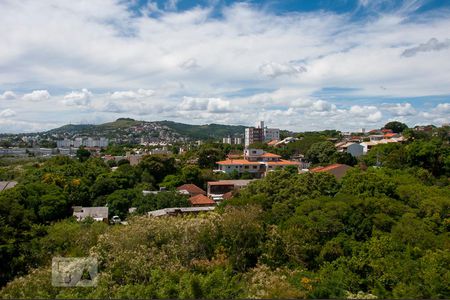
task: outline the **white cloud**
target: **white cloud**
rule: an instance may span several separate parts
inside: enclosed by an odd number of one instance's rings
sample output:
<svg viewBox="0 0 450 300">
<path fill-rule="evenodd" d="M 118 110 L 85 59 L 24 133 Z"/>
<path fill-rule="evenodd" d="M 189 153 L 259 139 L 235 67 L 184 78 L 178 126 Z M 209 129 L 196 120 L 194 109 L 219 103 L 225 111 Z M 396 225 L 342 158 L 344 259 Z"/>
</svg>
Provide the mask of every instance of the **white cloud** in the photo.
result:
<svg viewBox="0 0 450 300">
<path fill-rule="evenodd" d="M 17 95 L 12 91 L 5 91 L 4 93 L 0 95 L 0 100 L 13 100 L 17 98 Z"/>
<path fill-rule="evenodd" d="M 209 99 L 207 98 L 197 98 L 187 97 L 183 97 L 183 100 L 179 106 L 180 110 L 186 111 L 205 110 L 206 110 L 208 105 Z"/>
<path fill-rule="evenodd" d="M 126 99 L 137 99 L 142 98 L 149 97 L 153 96 L 155 92 L 153 90 L 139 89 L 135 91 L 130 90 L 128 91 L 118 91 L 114 92 L 111 96 L 111 99 L 119 100 Z"/>
<path fill-rule="evenodd" d="M 348 112 L 350 116 L 363 118 L 369 122 L 373 123 L 381 121 L 383 117 L 383 115 L 381 112 L 377 107 L 373 106 L 366 106 L 355 105 L 351 106 Z"/>
<path fill-rule="evenodd" d="M 323 100 L 318 100 L 314 102 L 311 107 L 314 111 L 321 112 L 327 112 L 331 111 L 336 110 L 336 106 L 335 105 Z"/>
<path fill-rule="evenodd" d="M 92 94 L 89 90 L 85 89 L 80 90 L 82 91 L 73 91 L 69 94 L 65 95 L 63 101 L 65 105 L 70 106 L 87 106 L 90 104 L 91 100 Z"/>
<path fill-rule="evenodd" d="M 203 98 L 183 97 L 183 100 L 179 106 L 179 109 L 183 111 L 206 111 L 210 113 L 223 113 L 232 111 L 230 101 L 219 99 L 221 98 Z"/>
<path fill-rule="evenodd" d="M 373 123 L 381 121 L 383 117 L 382 113 L 379 111 L 375 111 L 377 112 L 370 113 L 367 117 L 367 119 L 368 121 Z"/>
<path fill-rule="evenodd" d="M 36 102 L 48 100 L 50 97 L 50 93 L 46 90 L 36 90 L 32 92 L 24 95 L 23 95 L 22 99 L 28 101 L 32 101 Z"/>
<path fill-rule="evenodd" d="M 390 111 L 392 111 L 395 116 L 411 116 L 416 114 L 416 109 L 415 111 L 414 107 L 409 103 L 400 104 L 402 103 L 398 103 L 393 106 L 390 107 Z"/>
<path fill-rule="evenodd" d="M 265 63 L 260 66 L 259 70 L 262 75 L 267 76 L 273 78 L 278 77 L 284 75 L 295 75 L 306 72 L 307 71 L 305 67 L 303 66 L 291 64 L 285 64 L 274 62 L 268 62 L 270 63 Z"/>
<path fill-rule="evenodd" d="M 0 117 L 4 118 L 8 118 L 12 117 L 16 115 L 16 112 L 10 109 L 6 109 L 1 111 L 0 112 Z"/>
<path fill-rule="evenodd" d="M 450 73 L 450 62 L 446 48 L 450 23 L 450 11 L 444 10 L 438 14 L 404 15 L 418 6 L 418 1 L 405 1 L 401 13 L 386 10 L 369 18 L 354 22 L 351 15 L 317 11 L 279 14 L 245 3 L 218 6 L 213 9 L 198 6 L 186 11 L 177 11 L 177 1 L 170 2 L 167 8 L 151 0 L 139 16 L 128 9 L 125 1 L 107 0 L 75 1 L 59 1 L 57 6 L 52 0 L 25 1 L 23 5 L 13 5 L 11 1 L 0 1 L 0 35 L 9 47 L 0 47 L 0 86 L 11 89 L 17 86 L 27 90 L 42 89 L 23 96 L 28 100 L 37 102 L 24 105 L 17 100 L 7 106 L 37 126 L 45 126 L 45 121 L 67 122 L 84 119 L 85 114 L 66 105 L 85 106 L 103 120 L 110 119 L 118 114 L 144 116 L 147 120 L 175 117 L 184 122 L 195 120 L 199 123 L 210 121 L 252 124 L 254 118 L 264 118 L 292 130 L 334 128 L 345 129 L 363 127 L 368 122 L 374 126 L 392 116 L 403 117 L 413 123 L 413 118 L 428 121 L 426 113 L 444 119 L 446 115 L 437 113 L 438 109 L 445 110 L 444 104 L 438 107 L 432 99 L 410 107 L 406 104 L 395 105 L 388 109 L 379 105 L 391 99 L 439 95 L 450 95 L 450 77 L 441 75 Z M 378 9 L 384 0 L 360 0 L 360 6 Z M 418 54 L 405 59 L 400 56 L 402 51 L 415 48 Z M 102 95 L 84 93 L 83 88 L 92 91 L 104 91 Z M 74 90 L 66 96 L 57 93 L 61 90 Z M 327 87 L 338 91 L 327 94 Z M 214 18 L 218 9 L 222 17 Z M 434 36 L 437 42 L 428 40 Z"/>
<path fill-rule="evenodd" d="M 450 113 L 450 103 L 442 103 L 438 104 L 434 110 L 439 113 Z"/>
<path fill-rule="evenodd" d="M 228 101 L 216 98 L 211 98 L 213 99 L 209 99 L 207 109 L 208 112 L 215 113 L 221 113 L 230 112 L 232 111 L 230 102 Z"/>
</svg>

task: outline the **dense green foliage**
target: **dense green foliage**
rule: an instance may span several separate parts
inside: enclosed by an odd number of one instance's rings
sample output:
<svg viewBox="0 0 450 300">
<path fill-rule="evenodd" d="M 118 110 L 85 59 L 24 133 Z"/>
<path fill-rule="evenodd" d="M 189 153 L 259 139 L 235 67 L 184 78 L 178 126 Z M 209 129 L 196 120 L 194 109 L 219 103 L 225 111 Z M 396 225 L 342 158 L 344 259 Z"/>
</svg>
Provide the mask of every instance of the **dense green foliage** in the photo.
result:
<svg viewBox="0 0 450 300">
<path fill-rule="evenodd" d="M 406 124 L 396 121 L 392 121 L 385 124 L 384 128 L 386 129 L 390 129 L 395 133 L 401 133 L 405 130 L 409 128 L 408 127 Z"/>
<path fill-rule="evenodd" d="M 265 178 L 253 182 L 211 213 L 195 215 L 154 218 L 141 216 L 150 210 L 187 205 L 187 198 L 173 191 L 144 195 L 141 190 L 165 186 L 170 190 L 183 183 L 195 183 L 204 188 L 206 181 L 214 178 L 211 171 L 186 162 L 196 155 L 204 158 L 204 166 L 208 166 L 211 155 L 223 157 L 230 149 L 223 145 L 211 144 L 201 146 L 194 152 L 174 157 L 158 155 L 147 157 L 138 165 L 121 164 L 114 172 L 101 160 L 93 158 L 82 160 L 57 157 L 47 161 L 8 166 L 2 174 L 18 180 L 19 186 L 0 193 L 0 281 L 2 298 L 279 298 L 450 298 L 450 158 L 448 135 L 422 136 L 413 132 L 406 144 L 387 144 L 377 146 L 340 180 L 327 173 L 297 174 L 296 170 L 289 169 L 272 172 Z M 59 288 L 51 286 L 51 258 L 55 256 L 93 256 L 99 259 L 99 281 L 97 288 Z M 128 225 L 110 226 L 90 220 L 78 222 L 70 218 L 72 205 L 99 206 L 108 204 L 111 214 L 127 219 Z M 327 164 L 345 158 L 336 156 L 323 135 L 315 135 L 314 142 L 308 143 L 305 152 L 319 163 Z M 127 215 L 129 207 L 137 207 L 136 216 Z M 373 167 L 378 159 L 382 167 Z"/>
</svg>

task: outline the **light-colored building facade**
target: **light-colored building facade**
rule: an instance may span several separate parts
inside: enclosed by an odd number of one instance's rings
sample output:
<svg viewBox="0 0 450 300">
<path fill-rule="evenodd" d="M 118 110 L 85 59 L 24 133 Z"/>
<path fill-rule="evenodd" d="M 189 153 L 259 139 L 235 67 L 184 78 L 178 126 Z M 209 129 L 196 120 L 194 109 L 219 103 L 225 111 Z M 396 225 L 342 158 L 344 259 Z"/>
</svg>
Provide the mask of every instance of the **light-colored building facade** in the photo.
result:
<svg viewBox="0 0 450 300">
<path fill-rule="evenodd" d="M 108 139 L 104 137 L 100 137 L 99 139 L 95 139 L 91 137 L 90 137 L 83 139 L 82 137 L 78 137 L 74 139 L 73 140 L 65 138 L 64 140 L 60 140 L 56 141 L 57 147 L 58 148 L 69 148 L 71 147 L 78 148 L 82 146 L 91 147 L 98 147 L 105 148 L 109 145 L 109 141 Z"/>
<path fill-rule="evenodd" d="M 280 139 L 280 131 L 279 129 L 271 128 L 266 128 L 268 127 L 264 128 L 264 141 L 272 141 L 274 140 L 279 141 Z"/>
<path fill-rule="evenodd" d="M 223 172 L 228 174 L 232 173 L 236 171 L 240 174 L 247 172 L 251 174 L 256 178 L 260 178 L 264 176 L 269 172 L 277 169 L 278 168 L 283 168 L 289 166 L 294 166 L 298 168 L 301 162 L 285 160 L 281 159 L 281 156 L 271 153 L 266 152 L 261 149 L 244 149 L 244 157 L 240 159 L 231 159 L 229 158 L 223 161 L 217 162 L 218 167 L 218 171 Z"/>
</svg>

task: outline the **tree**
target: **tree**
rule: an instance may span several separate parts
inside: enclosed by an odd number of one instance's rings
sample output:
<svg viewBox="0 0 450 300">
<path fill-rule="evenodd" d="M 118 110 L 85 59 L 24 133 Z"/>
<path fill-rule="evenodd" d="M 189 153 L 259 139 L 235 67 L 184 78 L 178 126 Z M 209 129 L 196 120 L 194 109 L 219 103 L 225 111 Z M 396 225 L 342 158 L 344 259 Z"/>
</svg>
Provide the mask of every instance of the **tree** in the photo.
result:
<svg viewBox="0 0 450 300">
<path fill-rule="evenodd" d="M 81 147 L 77 150 L 76 155 L 77 159 L 78 158 L 80 162 L 83 162 L 87 160 L 91 155 L 90 151 L 89 151 L 83 147 Z"/>
<path fill-rule="evenodd" d="M 224 159 L 225 158 L 225 154 L 224 152 L 217 148 L 203 148 L 199 150 L 198 155 L 198 163 L 201 168 L 214 168 L 216 164 L 216 162 Z"/>
<path fill-rule="evenodd" d="M 161 182 L 165 176 L 176 173 L 177 170 L 175 164 L 175 160 L 172 156 L 158 155 L 150 155 L 144 157 L 138 165 L 138 169 L 141 174 L 146 171 L 154 178 L 157 183 Z"/>
<path fill-rule="evenodd" d="M 337 151 L 333 143 L 326 141 L 324 142 L 320 142 L 313 144 L 310 148 L 306 153 L 305 158 L 309 161 L 314 164 L 321 163 L 329 163 L 333 161 L 334 154 L 335 156 L 337 152 Z"/>
<path fill-rule="evenodd" d="M 356 158 L 349 153 L 343 152 L 336 152 L 333 159 L 336 163 L 349 165 L 350 166 L 355 166 L 358 162 Z"/>
<path fill-rule="evenodd" d="M 406 129 L 408 129 L 408 127 L 406 124 L 396 121 L 392 121 L 385 124 L 384 128 L 386 129 L 390 129 L 395 133 L 401 133 Z"/>
<path fill-rule="evenodd" d="M 106 197 L 106 201 L 108 205 L 110 217 L 117 215 L 122 219 L 124 219 L 128 213 L 128 210 L 131 206 L 133 202 L 137 197 L 137 191 L 133 190 L 117 190 L 111 194 Z"/>
</svg>

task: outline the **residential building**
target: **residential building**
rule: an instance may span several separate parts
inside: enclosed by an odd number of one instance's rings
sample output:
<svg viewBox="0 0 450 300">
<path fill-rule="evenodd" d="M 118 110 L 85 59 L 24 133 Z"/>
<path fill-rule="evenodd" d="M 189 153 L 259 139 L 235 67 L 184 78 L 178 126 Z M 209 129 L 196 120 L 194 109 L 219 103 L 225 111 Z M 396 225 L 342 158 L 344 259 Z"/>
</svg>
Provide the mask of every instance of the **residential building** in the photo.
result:
<svg viewBox="0 0 450 300">
<path fill-rule="evenodd" d="M 279 140 L 280 138 L 280 130 L 278 129 L 272 128 L 268 128 L 264 125 L 264 121 L 260 121 L 258 127 L 254 127 L 246 128 L 245 131 L 245 148 L 254 143 L 261 142 L 265 142 L 275 140 Z"/>
<path fill-rule="evenodd" d="M 384 134 L 372 134 L 374 135 L 369 135 L 369 138 L 371 142 L 383 140 L 381 139 L 384 139 Z"/>
<path fill-rule="evenodd" d="M 360 144 L 351 142 L 347 142 L 349 143 L 345 143 L 342 145 L 340 145 L 337 147 L 339 152 L 345 152 L 350 154 L 354 157 L 358 157 L 363 155 L 364 153 L 364 146 Z"/>
<path fill-rule="evenodd" d="M 333 164 L 325 167 L 321 167 L 321 166 L 311 169 L 310 171 L 316 173 L 321 172 L 325 172 L 329 173 L 333 175 L 338 179 L 340 179 L 345 176 L 346 172 L 353 167 L 343 164 Z"/>
<path fill-rule="evenodd" d="M 224 195 L 230 192 L 238 190 L 246 186 L 251 182 L 254 180 L 220 180 L 218 181 L 212 181 L 207 183 L 207 196 L 211 198 L 213 200 L 217 202 L 219 202 L 223 200 L 224 199 Z"/>
<path fill-rule="evenodd" d="M 191 196 L 202 195 L 206 195 L 206 191 L 205 191 L 196 185 L 194 184 L 184 184 L 178 187 L 177 188 L 178 191 L 184 194 L 187 194 Z"/>
<path fill-rule="evenodd" d="M 190 197 L 189 200 L 191 206 L 196 207 L 208 207 L 213 206 L 216 204 L 215 201 L 205 195 L 201 194 L 198 194 L 198 195 Z"/>
<path fill-rule="evenodd" d="M 102 221 L 108 223 L 108 207 L 88 207 L 74 206 L 73 209 L 73 216 L 76 217 L 77 221 L 81 221 L 89 217 L 90 217 L 96 221 Z"/>
<path fill-rule="evenodd" d="M 223 144 L 232 144 L 232 140 L 230 136 L 223 138 Z"/>
<path fill-rule="evenodd" d="M 264 141 L 269 141 L 278 140 L 276 141 L 280 140 L 280 130 L 278 129 L 273 128 L 269 128 L 265 127 L 264 130 Z"/>
<path fill-rule="evenodd" d="M 257 143 L 262 143 L 264 140 L 264 132 L 262 128 L 256 128 L 252 127 L 250 128 L 246 128 L 245 131 L 245 147 L 247 147 L 252 144 Z"/>
<path fill-rule="evenodd" d="M 65 140 L 57 140 L 57 142 L 56 140 L 57 148 L 69 148 L 71 146 L 72 142 L 72 141 L 66 138 L 63 139 Z"/>
<path fill-rule="evenodd" d="M 108 146 L 109 142 L 108 138 L 100 137 L 99 139 L 95 139 L 91 137 L 84 139 L 80 137 L 78 137 L 73 140 L 66 138 L 63 139 L 65 140 L 56 140 L 57 148 L 69 148 L 71 147 L 78 148 L 82 146 L 91 147 L 99 147 L 104 148 Z"/>
<path fill-rule="evenodd" d="M 300 164 L 300 162 L 281 159 L 281 156 L 271 153 L 266 152 L 261 149 L 244 149 L 244 157 L 241 159 L 235 159 L 228 157 L 226 160 L 217 162 L 218 167 L 218 171 L 229 174 L 236 171 L 240 174 L 247 172 L 252 174 L 256 178 L 260 178 L 266 175 L 268 171 L 272 171 L 278 168 L 283 168 L 289 166 L 294 166 L 298 168 Z"/>
<path fill-rule="evenodd" d="M 240 137 L 232 137 L 228 136 L 223 138 L 222 141 L 223 144 L 240 145 L 242 144 L 242 138 Z"/>
<path fill-rule="evenodd" d="M 77 138 L 75 138 L 73 144 L 74 148 L 78 148 L 82 146 L 83 144 L 83 138 L 79 137 Z"/>
</svg>

